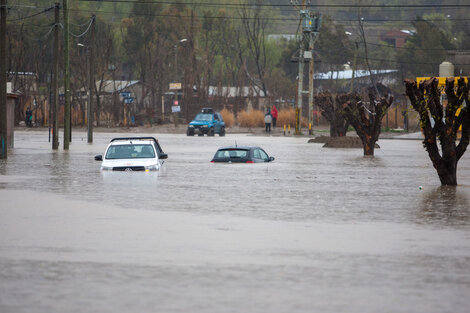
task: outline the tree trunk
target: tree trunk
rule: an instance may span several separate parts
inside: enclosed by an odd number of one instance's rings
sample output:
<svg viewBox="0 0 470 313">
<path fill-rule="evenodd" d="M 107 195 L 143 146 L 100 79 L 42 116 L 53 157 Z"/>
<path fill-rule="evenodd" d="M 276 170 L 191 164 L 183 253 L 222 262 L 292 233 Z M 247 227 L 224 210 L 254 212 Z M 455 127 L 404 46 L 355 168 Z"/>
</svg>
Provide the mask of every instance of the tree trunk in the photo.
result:
<svg viewBox="0 0 470 313">
<path fill-rule="evenodd" d="M 457 184 L 457 161 L 455 158 L 454 160 L 444 161 L 446 162 L 442 161 L 441 163 L 436 169 L 438 173 L 439 178 L 442 185 L 447 185 L 456 186 Z"/>
<path fill-rule="evenodd" d="M 375 142 L 366 142 L 363 146 L 364 156 L 374 156 L 374 154 Z"/>
</svg>

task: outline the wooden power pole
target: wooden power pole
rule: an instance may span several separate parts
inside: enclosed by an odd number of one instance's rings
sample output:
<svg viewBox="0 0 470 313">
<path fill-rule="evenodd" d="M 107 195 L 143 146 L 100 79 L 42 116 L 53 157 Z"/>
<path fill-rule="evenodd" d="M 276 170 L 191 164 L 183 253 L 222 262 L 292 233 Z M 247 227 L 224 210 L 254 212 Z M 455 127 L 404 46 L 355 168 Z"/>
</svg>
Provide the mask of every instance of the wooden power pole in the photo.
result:
<svg viewBox="0 0 470 313">
<path fill-rule="evenodd" d="M 93 14 L 92 20 L 90 41 L 87 48 L 88 57 L 89 83 L 89 96 L 87 109 L 88 137 L 88 143 L 93 143 L 93 122 L 94 118 L 93 103 L 93 91 L 95 87 L 94 68 L 93 48 L 95 39 L 95 22 L 96 18 Z"/>
<path fill-rule="evenodd" d="M 57 150 L 59 146 L 58 131 L 58 104 L 59 100 L 58 87 L 58 79 L 59 57 L 59 3 L 55 3 L 55 18 L 54 33 L 53 56 L 53 77 L 52 81 L 53 103 L 53 132 L 52 149 Z"/>
<path fill-rule="evenodd" d="M 7 1 L 5 0 L 0 0 L 0 159 L 7 159 L 8 146 L 7 129 L 7 114 L 6 87 L 7 83 L 6 68 L 6 21 L 7 11 L 6 7 Z"/>
<path fill-rule="evenodd" d="M 64 113 L 64 137 L 63 150 L 69 150 L 69 143 L 71 140 L 71 114 L 70 91 L 70 74 L 69 51 L 69 19 L 68 4 L 68 0 L 63 0 L 64 29 L 63 37 L 64 39 L 64 96 L 65 100 Z"/>
</svg>

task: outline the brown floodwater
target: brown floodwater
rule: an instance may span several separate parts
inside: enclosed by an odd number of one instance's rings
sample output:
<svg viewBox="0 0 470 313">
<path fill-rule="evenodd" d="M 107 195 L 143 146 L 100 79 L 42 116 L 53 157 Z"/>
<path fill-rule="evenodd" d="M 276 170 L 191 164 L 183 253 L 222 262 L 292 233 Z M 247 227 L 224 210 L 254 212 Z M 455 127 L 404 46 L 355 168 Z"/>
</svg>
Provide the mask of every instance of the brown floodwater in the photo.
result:
<svg viewBox="0 0 470 313">
<path fill-rule="evenodd" d="M 458 187 L 441 187 L 436 173 L 420 140 L 382 140 L 374 158 L 362 156 L 362 149 L 326 149 L 320 144 L 308 144 L 306 138 L 259 136 L 232 134 L 222 137 L 189 137 L 173 134 L 138 134 L 157 136 L 163 149 L 169 156 L 160 172 L 99 172 L 100 162 L 94 161 L 94 155 L 103 153 L 111 138 L 130 135 L 113 133 L 95 133 L 93 145 L 86 144 L 86 132 L 74 132 L 70 151 L 52 151 L 46 131 L 16 131 L 14 147 L 6 160 L 0 160 L 0 312 L 303 312 L 467 312 L 470 305 L 470 155 L 466 153 L 458 165 Z M 209 162 L 218 147 L 233 145 L 259 145 L 276 158 L 273 163 L 251 164 L 214 164 Z"/>
</svg>

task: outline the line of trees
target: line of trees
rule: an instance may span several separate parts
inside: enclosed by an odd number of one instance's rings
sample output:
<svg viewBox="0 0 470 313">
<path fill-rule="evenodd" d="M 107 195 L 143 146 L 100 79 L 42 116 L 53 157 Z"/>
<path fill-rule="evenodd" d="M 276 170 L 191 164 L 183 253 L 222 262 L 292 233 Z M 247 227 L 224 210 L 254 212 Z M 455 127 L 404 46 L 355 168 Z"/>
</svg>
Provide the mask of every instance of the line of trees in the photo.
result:
<svg viewBox="0 0 470 313">
<path fill-rule="evenodd" d="M 209 98 L 209 86 L 256 87 L 268 96 L 269 102 L 295 99 L 297 66 L 291 59 L 298 54 L 299 43 L 294 40 L 268 40 L 268 35 L 281 32 L 295 34 L 297 28 L 287 27 L 298 15 L 297 11 L 284 7 L 266 6 L 264 1 L 240 1 L 244 6 L 233 6 L 231 1 L 214 1 L 217 5 L 196 5 L 192 2 L 186 5 L 183 0 L 176 3 L 156 2 L 138 0 L 132 3 L 74 1 L 70 4 L 71 40 L 72 107 L 84 110 L 87 101 L 83 94 L 87 88 L 86 49 L 76 44 L 94 45 L 94 66 L 95 78 L 98 82 L 106 80 L 138 80 L 142 82 L 140 97 L 133 103 L 142 111 L 161 115 L 163 97 L 168 90 L 168 83 L 178 81 L 183 83 L 182 102 L 196 106 L 208 104 Z M 374 69 L 392 68 L 401 70 L 402 78 L 426 75 L 433 76 L 445 54 L 445 49 L 465 48 L 469 41 L 470 27 L 454 23 L 452 19 L 441 13 L 430 14 L 417 19 L 409 28 L 413 30 L 404 49 L 395 49 L 389 45 L 369 37 L 361 38 L 356 26 L 350 26 L 351 22 L 340 23 L 334 18 L 357 18 L 358 12 L 337 10 L 333 19 L 325 15 L 319 38 L 315 46 L 316 71 L 341 71 L 345 63 L 356 64 L 356 69 L 366 69 L 365 41 L 374 41 L 379 44 L 367 46 L 370 66 Z M 21 18 L 36 12 L 22 6 L 9 11 L 7 30 L 8 71 L 11 79 L 20 90 L 25 99 L 34 94 L 40 107 L 49 96 L 49 88 L 52 64 L 52 10 L 25 20 Z M 114 101 L 102 103 L 103 84 L 97 84 L 94 92 L 98 121 L 102 111 L 114 116 L 115 105 Z M 91 16 L 97 13 L 95 42 L 89 42 L 89 33 L 85 32 Z M 402 29 L 402 25 L 391 22 L 375 25 L 364 22 L 367 35 L 367 27 L 381 27 L 382 31 L 389 29 Z M 323 87 L 334 93 L 343 88 L 333 76 L 330 82 Z M 23 79 L 20 73 L 33 73 L 34 79 Z M 372 19 L 375 13 L 372 9 L 363 14 Z M 234 103 L 231 109 L 237 112 L 243 108 Z M 389 86 L 394 92 L 401 89 L 400 83 L 395 86 Z M 406 17 L 410 14 L 394 12 L 395 16 Z M 21 120 L 24 112 L 20 110 L 16 119 Z M 353 30 L 357 34 L 349 35 L 345 29 Z M 76 123 L 84 122 L 84 118 L 76 118 Z M 29 1 L 37 5 L 38 1 Z"/>
</svg>

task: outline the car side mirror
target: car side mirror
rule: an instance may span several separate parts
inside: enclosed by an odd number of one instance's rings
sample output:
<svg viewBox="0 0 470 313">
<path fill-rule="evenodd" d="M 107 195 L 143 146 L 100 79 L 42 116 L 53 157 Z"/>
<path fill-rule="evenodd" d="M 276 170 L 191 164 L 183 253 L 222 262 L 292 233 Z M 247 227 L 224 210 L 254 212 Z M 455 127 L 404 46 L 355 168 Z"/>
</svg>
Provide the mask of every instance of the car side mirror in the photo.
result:
<svg viewBox="0 0 470 313">
<path fill-rule="evenodd" d="M 102 155 L 97 155 L 94 157 L 95 161 L 102 161 L 103 159 L 102 160 Z"/>
<path fill-rule="evenodd" d="M 159 159 L 167 159 L 168 158 L 168 154 L 164 153 L 162 153 L 161 155 L 160 153 Z"/>
<path fill-rule="evenodd" d="M 275 159 L 275 158 L 271 156 L 270 158 L 269 156 L 269 162 L 276 160 Z"/>
</svg>

